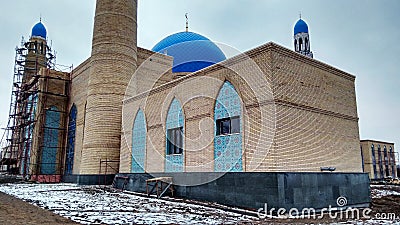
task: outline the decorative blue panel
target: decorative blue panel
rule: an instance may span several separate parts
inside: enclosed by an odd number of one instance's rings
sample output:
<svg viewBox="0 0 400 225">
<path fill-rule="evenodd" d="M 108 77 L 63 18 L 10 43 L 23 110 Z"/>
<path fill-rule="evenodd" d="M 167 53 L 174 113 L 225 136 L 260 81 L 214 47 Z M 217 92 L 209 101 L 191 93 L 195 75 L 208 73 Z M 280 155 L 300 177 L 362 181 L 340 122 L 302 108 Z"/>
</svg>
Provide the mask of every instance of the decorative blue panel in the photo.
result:
<svg viewBox="0 0 400 225">
<path fill-rule="evenodd" d="M 57 107 L 53 106 L 50 109 L 46 110 L 46 115 L 44 132 L 44 136 L 42 152 L 41 163 L 41 174 L 49 175 L 56 174 L 57 161 L 56 159 L 58 147 L 59 137 L 60 117 L 60 113 Z"/>
<path fill-rule="evenodd" d="M 183 159 L 183 154 L 179 155 L 167 155 L 166 157 L 166 161 L 165 172 L 183 172 L 183 164 L 184 166 Z"/>
<path fill-rule="evenodd" d="M 217 98 L 214 113 L 215 120 L 237 116 L 241 116 L 241 103 L 240 98 L 238 94 L 233 86 L 230 82 L 225 82 L 219 93 L 218 97 Z"/>
<path fill-rule="evenodd" d="M 73 170 L 74 158 L 75 142 L 76 130 L 76 125 L 77 109 L 75 105 L 73 105 L 70 111 L 69 120 L 68 131 L 67 146 L 66 157 L 65 174 L 68 175 L 72 174 Z"/>
<path fill-rule="evenodd" d="M 21 168 L 20 170 L 21 174 L 29 174 L 30 163 L 30 159 L 32 144 L 32 138 L 35 123 L 30 123 L 32 124 L 28 125 L 25 131 L 25 137 L 24 148 L 21 163 Z M 29 121 L 34 121 L 35 119 L 36 110 L 37 102 L 37 93 L 28 97 L 28 103 L 27 101 L 26 111 L 29 115 Z"/>
<path fill-rule="evenodd" d="M 181 127 L 185 126 L 184 125 L 184 121 L 182 109 L 180 103 L 177 99 L 174 99 L 171 104 L 168 111 L 167 118 L 166 127 L 167 129 L 171 129 Z"/>
<path fill-rule="evenodd" d="M 214 128 L 215 132 L 214 145 L 214 170 L 217 172 L 239 172 L 243 171 L 242 156 L 242 129 L 240 129 L 240 133 L 227 135 L 217 135 L 217 128 L 215 124 Z M 217 98 L 215 107 L 214 111 L 215 123 L 220 119 L 235 117 L 240 116 L 240 125 L 242 128 L 242 108 L 240 98 L 238 94 L 233 86 L 230 82 L 225 82 L 221 89 Z"/>
<path fill-rule="evenodd" d="M 172 129 L 182 127 L 184 128 L 184 118 L 182 108 L 180 102 L 176 99 L 174 99 L 171 104 L 168 111 L 166 123 L 166 138 L 167 139 L 167 133 L 168 129 Z M 166 140 L 166 159 L 165 168 L 165 172 L 183 172 L 184 160 L 184 153 L 179 155 L 168 155 L 167 149 L 168 141 L 169 140 Z M 184 134 L 184 130 L 183 128 L 183 132 Z"/>
<path fill-rule="evenodd" d="M 144 114 L 142 110 L 139 110 L 136 116 L 134 123 L 132 134 L 132 157 L 131 172 L 134 173 L 143 173 L 145 172 L 145 168 L 146 146 L 146 125 L 145 118 Z"/>
</svg>

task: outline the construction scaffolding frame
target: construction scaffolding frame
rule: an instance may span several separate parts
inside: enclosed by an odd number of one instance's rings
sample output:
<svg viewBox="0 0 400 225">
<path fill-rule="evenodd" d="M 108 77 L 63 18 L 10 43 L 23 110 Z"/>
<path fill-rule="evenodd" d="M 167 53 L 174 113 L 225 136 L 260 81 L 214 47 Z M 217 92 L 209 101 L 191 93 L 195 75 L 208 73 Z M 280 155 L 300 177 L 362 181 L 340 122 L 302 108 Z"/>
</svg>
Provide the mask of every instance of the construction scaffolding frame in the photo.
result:
<svg viewBox="0 0 400 225">
<path fill-rule="evenodd" d="M 119 160 L 100 159 L 99 164 L 99 174 L 103 174 L 103 177 L 101 176 L 99 176 L 98 185 L 106 185 L 108 184 L 107 179 L 107 175 L 112 174 L 117 174 L 119 170 Z M 101 179 L 103 178 L 103 180 Z"/>
<path fill-rule="evenodd" d="M 0 162 L 0 169 L 5 167 L 8 174 L 21 175 L 26 178 L 30 178 L 41 179 L 42 182 L 55 182 L 55 176 L 61 177 L 63 170 L 63 166 L 65 151 L 66 127 L 68 116 L 67 111 L 70 82 L 70 78 L 61 76 L 50 76 L 51 71 L 55 71 L 56 67 L 55 60 L 55 54 L 47 44 L 46 40 L 38 38 L 31 38 L 30 41 L 25 42 L 23 38 L 20 46 L 16 48 L 13 82 L 10 105 L 8 123 L 4 133 L 2 151 Z M 47 102 L 49 98 L 55 97 L 64 102 L 65 107 L 54 107 Z M 60 93 L 54 92 L 50 86 L 55 84 L 53 80 L 58 80 L 58 83 L 65 86 L 64 91 Z M 46 151 L 53 153 L 46 155 Z M 53 157 L 58 160 L 52 162 Z M 40 176 L 44 174 L 53 176 Z M 52 168 L 47 170 L 43 168 Z"/>
</svg>

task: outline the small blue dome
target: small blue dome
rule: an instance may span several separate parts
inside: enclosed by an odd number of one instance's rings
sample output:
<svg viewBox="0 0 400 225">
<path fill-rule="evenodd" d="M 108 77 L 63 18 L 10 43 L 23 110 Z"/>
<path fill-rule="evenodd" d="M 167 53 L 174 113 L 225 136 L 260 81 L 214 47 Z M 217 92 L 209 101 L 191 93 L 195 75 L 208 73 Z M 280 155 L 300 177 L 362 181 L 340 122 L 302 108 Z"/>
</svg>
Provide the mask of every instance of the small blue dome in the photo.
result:
<svg viewBox="0 0 400 225">
<path fill-rule="evenodd" d="M 308 25 L 301 19 L 299 19 L 296 24 L 294 28 L 294 35 L 298 34 L 299 33 L 306 33 L 310 32 L 308 30 Z"/>
<path fill-rule="evenodd" d="M 32 31 L 31 36 L 34 37 L 41 37 L 45 39 L 46 39 L 47 35 L 47 32 L 45 26 L 40 22 L 36 24 L 32 29 Z"/>
<path fill-rule="evenodd" d="M 174 57 L 172 72 L 194 72 L 202 69 L 222 61 L 226 59 L 225 55 L 217 45 L 207 38 L 199 34 L 191 32 L 181 32 L 169 36 L 165 38 L 153 47 L 152 51 L 157 52 L 168 55 Z"/>
</svg>

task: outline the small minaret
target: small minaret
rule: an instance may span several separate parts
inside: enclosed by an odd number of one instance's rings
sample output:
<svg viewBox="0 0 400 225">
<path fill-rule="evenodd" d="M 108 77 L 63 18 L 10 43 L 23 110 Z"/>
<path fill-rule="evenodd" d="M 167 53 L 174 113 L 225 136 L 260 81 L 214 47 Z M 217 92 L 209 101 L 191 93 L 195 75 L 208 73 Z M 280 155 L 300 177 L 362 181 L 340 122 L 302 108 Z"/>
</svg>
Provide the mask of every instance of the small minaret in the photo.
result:
<svg viewBox="0 0 400 225">
<path fill-rule="evenodd" d="M 33 26 L 31 36 L 29 41 L 25 43 L 25 47 L 28 49 L 28 53 L 26 57 L 25 75 L 24 80 L 29 81 L 33 75 L 37 75 L 40 69 L 47 67 L 47 61 L 46 56 L 48 48 L 47 43 L 47 31 L 40 18 L 40 22 L 39 22 Z"/>
<path fill-rule="evenodd" d="M 308 57 L 313 58 L 313 54 L 310 49 L 310 42 L 309 31 L 308 26 L 305 21 L 301 19 L 301 13 L 299 19 L 294 27 L 294 45 L 295 51 Z"/>
<path fill-rule="evenodd" d="M 100 161 L 113 161 L 113 168 L 119 168 L 116 164 L 120 158 L 122 107 L 122 103 L 127 86 L 137 67 L 137 0 L 97 0 L 94 24 L 90 70 L 87 92 L 87 102 L 85 114 L 84 136 L 80 170 L 80 174 L 104 174 L 107 167 L 104 163 L 101 165 Z M 119 172 L 108 169 L 106 173 L 114 173 Z"/>
</svg>

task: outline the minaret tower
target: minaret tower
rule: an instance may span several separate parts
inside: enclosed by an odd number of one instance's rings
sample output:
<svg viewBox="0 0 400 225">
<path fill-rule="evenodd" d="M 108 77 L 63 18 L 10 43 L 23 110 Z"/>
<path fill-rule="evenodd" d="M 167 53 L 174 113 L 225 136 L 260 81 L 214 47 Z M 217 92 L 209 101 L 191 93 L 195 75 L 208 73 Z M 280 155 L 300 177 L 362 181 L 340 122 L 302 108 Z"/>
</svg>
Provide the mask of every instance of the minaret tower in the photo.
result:
<svg viewBox="0 0 400 225">
<path fill-rule="evenodd" d="M 294 43 L 295 51 L 308 57 L 313 58 L 313 54 L 310 49 L 310 42 L 309 31 L 308 26 L 305 21 L 301 19 L 301 15 L 300 13 L 300 17 L 296 24 L 294 28 Z"/>
<path fill-rule="evenodd" d="M 40 18 L 40 22 L 39 22 L 33 26 L 30 41 L 25 43 L 25 47 L 28 49 L 28 53 L 26 57 L 26 64 L 24 81 L 28 81 L 35 75 L 39 72 L 40 68 L 47 67 L 47 62 L 46 55 L 48 50 L 47 41 L 47 31 Z"/>
<path fill-rule="evenodd" d="M 137 0 L 97 0 L 92 44 L 91 65 L 88 86 L 87 102 L 85 114 L 85 123 L 82 156 L 81 161 L 80 174 L 103 174 L 105 171 L 105 164 L 101 165 L 100 160 L 117 161 L 120 159 L 121 130 L 122 110 L 122 102 L 128 82 L 135 72 L 137 65 Z M 108 173 L 114 173 L 118 172 L 108 168 Z M 114 162 L 113 167 L 118 168 Z"/>
</svg>

